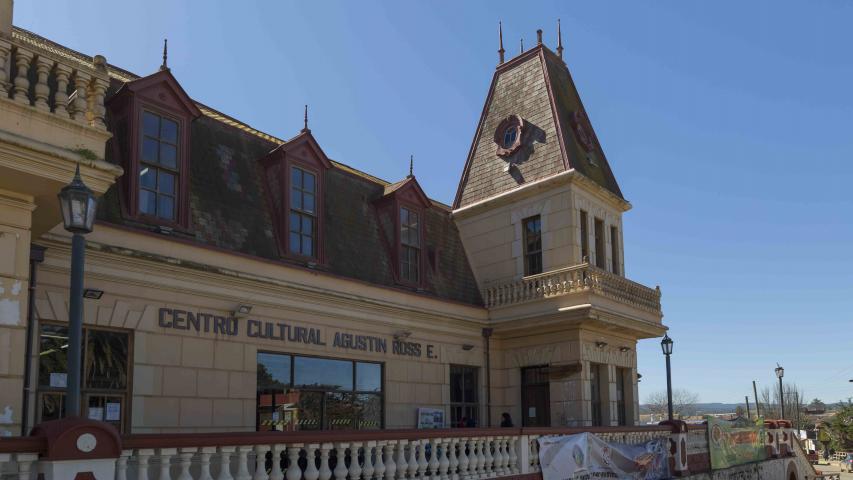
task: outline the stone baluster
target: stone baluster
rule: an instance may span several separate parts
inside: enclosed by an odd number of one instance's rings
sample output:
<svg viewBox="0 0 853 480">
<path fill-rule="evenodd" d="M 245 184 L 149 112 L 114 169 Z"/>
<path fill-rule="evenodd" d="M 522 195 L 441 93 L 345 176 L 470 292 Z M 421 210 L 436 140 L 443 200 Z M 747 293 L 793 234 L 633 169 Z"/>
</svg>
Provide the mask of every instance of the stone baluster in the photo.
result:
<svg viewBox="0 0 853 480">
<path fill-rule="evenodd" d="M 449 480 L 448 471 L 450 464 L 448 457 L 448 447 L 450 444 L 451 439 L 447 438 L 443 438 L 439 440 L 439 446 L 440 450 L 439 455 L 439 472 L 440 480 Z"/>
<path fill-rule="evenodd" d="M 487 477 L 491 476 L 494 471 L 494 457 L 492 453 L 492 449 L 493 437 L 486 437 L 484 441 L 484 447 L 483 452 L 485 457 L 485 461 L 483 471 Z"/>
<path fill-rule="evenodd" d="M 407 473 L 408 473 L 408 478 L 411 480 L 415 478 L 417 471 L 419 467 L 418 456 L 418 447 L 420 443 L 417 439 L 410 442 L 410 443 Z"/>
<path fill-rule="evenodd" d="M 133 452 L 132 450 L 123 450 L 120 456 L 116 461 L 116 469 L 115 480 L 127 480 L 127 475 L 128 461 Z M 0 463 L 0 471 L 2 471 L 2 463 Z"/>
<path fill-rule="evenodd" d="M 63 118 L 71 118 L 68 108 L 68 97 L 67 90 L 70 77 L 72 73 L 72 69 L 69 67 L 58 62 L 55 69 L 56 83 L 57 85 L 54 97 L 54 110 L 55 114 Z"/>
<path fill-rule="evenodd" d="M 189 470 L 192 463 L 192 458 L 199 449 L 196 447 L 180 448 L 179 459 L 179 463 L 180 471 L 177 480 L 193 480 Z"/>
<path fill-rule="evenodd" d="M 385 463 L 385 470 L 384 474 L 386 480 L 393 480 L 395 477 L 396 469 L 396 465 L 394 459 L 394 449 L 396 444 L 396 440 L 389 440 L 386 445 L 383 446 L 383 450 Z"/>
<path fill-rule="evenodd" d="M 345 451 L 349 445 L 348 443 L 336 442 L 335 444 L 336 460 L 336 464 L 333 472 L 335 480 L 343 480 L 346 478 L 348 471 L 345 462 Z"/>
<path fill-rule="evenodd" d="M 9 92 L 9 76 L 10 72 L 8 71 L 6 66 L 11 52 L 11 43 L 4 39 L 0 38 L 0 96 L 5 97 Z"/>
<path fill-rule="evenodd" d="M 362 470 L 362 473 L 364 480 L 372 480 L 375 470 L 374 465 L 373 454 L 374 448 L 376 445 L 376 441 L 368 441 L 364 443 L 364 458 Z"/>
<path fill-rule="evenodd" d="M 271 451 L 271 447 L 267 445 L 258 445 L 254 447 L 255 453 L 255 471 L 253 476 L 253 480 L 269 480 L 269 476 L 266 470 L 266 456 L 267 452 Z"/>
<path fill-rule="evenodd" d="M 320 447 L 321 454 L 320 459 L 319 480 L 329 480 L 332 475 L 329 465 L 329 453 L 332 447 L 332 443 L 323 443 Z"/>
<path fill-rule="evenodd" d="M 105 118 L 105 114 L 106 110 L 104 104 L 105 95 L 109 85 L 106 80 L 99 78 L 95 78 L 91 83 L 91 93 L 88 100 L 89 106 L 89 111 L 88 115 L 90 124 L 95 127 L 104 130 L 106 129 Z"/>
<path fill-rule="evenodd" d="M 154 453 L 154 449 L 141 449 L 136 451 L 137 463 L 137 478 L 140 480 L 149 480 L 149 459 Z"/>
<path fill-rule="evenodd" d="M 519 440 L 519 436 L 513 436 L 509 438 L 508 450 L 509 458 L 509 467 L 508 472 L 512 474 L 516 474 L 520 473 L 518 463 L 517 447 Z"/>
<path fill-rule="evenodd" d="M 29 94 L 29 83 L 28 73 L 34 54 L 22 48 L 17 48 L 15 58 L 15 63 L 17 67 L 17 74 L 14 80 L 14 100 L 22 104 L 30 105 Z"/>
<path fill-rule="evenodd" d="M 452 437 L 454 438 L 449 439 L 448 452 L 448 459 L 449 465 L 448 476 L 450 480 L 459 480 L 459 475 L 457 471 L 459 467 L 459 459 L 457 455 L 457 447 L 459 444 L 459 439 L 456 437 Z"/>
<path fill-rule="evenodd" d="M 319 444 L 308 444 L 306 447 L 306 468 L 302 477 L 306 480 L 318 480 L 320 474 L 317 465 L 316 453 L 319 448 Z M 370 480 L 368 477 L 366 480 Z"/>
<path fill-rule="evenodd" d="M 406 448 L 409 442 L 405 438 L 397 441 L 396 460 L 396 476 L 397 480 L 401 480 L 405 479 L 408 472 L 408 462 L 406 456 Z"/>
<path fill-rule="evenodd" d="M 211 458 L 216 452 L 216 447 L 202 447 L 200 451 L 200 473 L 199 480 L 212 480 L 210 469 Z"/>
<path fill-rule="evenodd" d="M 510 456 L 509 452 L 510 448 L 511 436 L 504 436 L 502 439 L 502 454 L 503 460 L 502 467 L 505 474 L 507 475 L 511 474 L 510 460 Z"/>
<path fill-rule="evenodd" d="M 48 77 L 54 63 L 54 61 L 41 55 L 39 55 L 36 60 L 36 83 L 34 87 L 35 101 L 35 107 L 40 110 L 47 112 L 51 111 L 48 102 L 50 91 L 48 84 Z"/>
<path fill-rule="evenodd" d="M 18 469 L 18 480 L 30 480 L 32 466 L 38 459 L 38 454 L 32 453 L 20 453 L 15 456 Z"/>
<path fill-rule="evenodd" d="M 486 459 L 485 450 L 488 444 L 485 437 L 478 437 L 477 441 L 478 445 L 478 453 L 477 457 L 478 461 L 477 466 L 477 473 L 480 478 L 485 478 L 487 470 L 486 469 Z"/>
<path fill-rule="evenodd" d="M 440 480 L 438 468 L 439 468 L 438 451 L 438 444 L 441 439 L 431 438 L 430 441 L 430 458 L 428 464 L 430 475 L 431 480 Z"/>
<path fill-rule="evenodd" d="M 473 479 L 478 478 L 479 450 L 479 437 L 470 437 L 469 440 L 469 455 L 468 478 Z"/>
<path fill-rule="evenodd" d="M 422 480 L 426 480 L 427 478 L 426 474 L 428 463 L 426 457 L 426 447 L 430 442 L 427 440 L 419 440 L 418 457 L 418 478 Z"/>
<path fill-rule="evenodd" d="M 285 474 L 286 480 L 300 480 L 301 476 L 301 471 L 298 464 L 299 454 L 303 444 L 290 444 L 286 450 L 288 461 L 288 465 Z"/>
<path fill-rule="evenodd" d="M 349 476 L 349 480 L 360 480 L 362 470 L 361 466 L 359 462 L 359 452 L 363 443 L 359 441 L 353 441 L 350 447 L 350 455 Z"/>
<path fill-rule="evenodd" d="M 505 462 L 504 458 L 503 449 L 504 436 L 499 436 L 494 438 L 494 454 L 493 469 L 494 473 L 498 476 L 505 474 L 504 467 Z"/>
<path fill-rule="evenodd" d="M 89 85 L 91 78 L 89 74 L 78 70 L 74 76 L 74 92 L 69 99 L 70 102 L 73 107 L 72 116 L 75 121 L 85 124 L 87 123 L 87 111 L 88 105 L 87 98 Z"/>
<path fill-rule="evenodd" d="M 252 477 L 249 472 L 248 465 L 248 454 L 254 449 L 250 446 L 241 446 L 237 448 L 237 456 L 238 460 L 237 471 L 235 476 L 235 480 L 250 480 Z"/>
<path fill-rule="evenodd" d="M 236 447 L 232 446 L 223 446 L 218 448 L 220 464 L 220 470 L 216 480 L 233 480 L 230 468 L 232 454 L 236 451 Z"/>
<path fill-rule="evenodd" d="M 453 480 L 465 480 L 468 476 L 469 459 L 466 451 L 469 443 L 468 438 L 463 437 L 459 439 L 458 462 L 458 470 L 456 474 L 458 476 Z"/>
<path fill-rule="evenodd" d="M 173 448 L 162 448 L 158 450 L 158 457 L 160 464 L 158 480 L 171 480 L 170 467 L 171 469 L 171 458 L 177 453 L 177 449 Z"/>
<path fill-rule="evenodd" d="M 282 469 L 282 453 L 286 448 L 286 446 L 281 444 L 276 444 L 272 446 L 271 464 L 272 462 L 269 478 L 271 480 L 284 480 L 284 473 Z"/>
<path fill-rule="evenodd" d="M 374 475 L 377 480 L 383 480 L 385 472 L 385 464 L 383 458 L 383 450 L 387 443 L 386 441 L 378 441 L 376 447 L 375 461 L 374 470 Z"/>
</svg>

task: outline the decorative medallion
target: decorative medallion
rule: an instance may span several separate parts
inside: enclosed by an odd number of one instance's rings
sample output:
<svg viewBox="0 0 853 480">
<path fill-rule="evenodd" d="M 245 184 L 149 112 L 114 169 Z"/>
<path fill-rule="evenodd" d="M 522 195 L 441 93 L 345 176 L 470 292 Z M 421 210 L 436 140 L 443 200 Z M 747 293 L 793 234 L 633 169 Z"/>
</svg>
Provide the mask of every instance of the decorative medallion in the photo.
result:
<svg viewBox="0 0 853 480">
<path fill-rule="evenodd" d="M 78 450 L 84 453 L 88 453 L 93 451 L 97 444 L 96 438 L 93 434 L 89 433 L 84 433 L 77 438 L 76 445 Z"/>
<path fill-rule="evenodd" d="M 519 115 L 510 115 L 500 122 L 494 134 L 494 140 L 497 145 L 497 155 L 501 157 L 507 157 L 512 155 L 518 151 L 521 146 L 522 140 L 522 135 L 524 128 L 524 121 Z"/>
<path fill-rule="evenodd" d="M 578 142 L 586 152 L 591 152 L 594 148 L 594 141 L 591 132 L 591 125 L 587 116 L 584 111 L 573 111 L 570 122 Z"/>
</svg>

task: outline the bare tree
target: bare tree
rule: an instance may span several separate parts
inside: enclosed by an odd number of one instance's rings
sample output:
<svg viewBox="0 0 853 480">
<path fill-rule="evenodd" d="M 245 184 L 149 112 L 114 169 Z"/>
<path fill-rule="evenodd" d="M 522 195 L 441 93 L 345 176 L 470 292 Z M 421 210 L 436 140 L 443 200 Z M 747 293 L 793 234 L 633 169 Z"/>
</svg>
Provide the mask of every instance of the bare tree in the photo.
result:
<svg viewBox="0 0 853 480">
<path fill-rule="evenodd" d="M 676 418 L 684 418 L 695 414 L 697 410 L 696 407 L 699 398 L 697 394 L 684 389 L 673 389 L 673 416 Z M 659 391 L 649 395 L 646 400 L 646 405 L 650 412 L 657 415 L 666 416 L 668 413 L 668 400 L 666 391 Z"/>
<path fill-rule="evenodd" d="M 784 404 L 784 418 L 796 422 L 797 418 L 797 412 L 803 409 L 804 394 L 801 388 L 797 385 L 793 383 L 783 383 L 782 390 L 782 400 L 780 403 L 780 392 L 777 384 L 773 387 L 765 386 L 759 392 L 759 400 L 760 410 L 765 419 L 781 419 L 783 416 L 779 405 Z"/>
</svg>

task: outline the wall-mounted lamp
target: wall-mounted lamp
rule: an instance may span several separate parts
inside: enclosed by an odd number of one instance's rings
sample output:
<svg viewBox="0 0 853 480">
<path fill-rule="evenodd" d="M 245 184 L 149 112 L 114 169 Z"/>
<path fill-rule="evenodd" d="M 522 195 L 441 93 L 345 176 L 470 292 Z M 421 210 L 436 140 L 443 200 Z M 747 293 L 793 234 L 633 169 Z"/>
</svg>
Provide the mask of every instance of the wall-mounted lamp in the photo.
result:
<svg viewBox="0 0 853 480">
<path fill-rule="evenodd" d="M 630 351 L 631 349 L 632 348 L 625 346 L 623 346 L 619 348 L 620 352 L 624 353 Z"/>
<path fill-rule="evenodd" d="M 410 337 L 412 333 L 413 332 L 405 330 L 401 330 L 393 333 L 393 338 L 396 340 L 404 340 Z"/>
<path fill-rule="evenodd" d="M 608 345 L 608 343 L 603 341 L 596 341 L 595 344 L 597 348 L 602 349 L 606 346 Z"/>
<path fill-rule="evenodd" d="M 473 349 L 475 345 L 471 344 L 464 344 L 463 343 L 462 348 L 465 351 L 469 351 Z"/>
<path fill-rule="evenodd" d="M 248 316 L 251 312 L 254 306 L 245 304 L 239 304 L 233 313 L 233 316 L 237 318 L 242 318 Z"/>
<path fill-rule="evenodd" d="M 96 289 L 90 289 L 88 288 L 83 290 L 83 297 L 89 299 L 93 299 L 97 300 L 101 298 L 104 293 L 104 291 Z"/>
</svg>

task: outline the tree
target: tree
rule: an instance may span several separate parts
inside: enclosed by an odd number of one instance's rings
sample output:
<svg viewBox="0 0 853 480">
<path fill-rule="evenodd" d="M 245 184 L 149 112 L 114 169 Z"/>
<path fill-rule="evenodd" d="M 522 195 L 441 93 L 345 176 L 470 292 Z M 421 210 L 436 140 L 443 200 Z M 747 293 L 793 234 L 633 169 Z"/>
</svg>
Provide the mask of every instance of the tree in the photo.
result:
<svg viewBox="0 0 853 480">
<path fill-rule="evenodd" d="M 736 407 L 735 414 L 738 417 L 745 417 L 746 415 L 746 411 L 743 406 L 739 405 Z"/>
<path fill-rule="evenodd" d="M 684 389 L 673 389 L 673 414 L 674 418 L 684 418 L 696 414 L 696 406 L 699 398 L 697 394 Z M 652 414 L 664 416 L 668 415 L 668 400 L 666 391 L 659 391 L 649 395 L 646 400 L 646 406 Z"/>
<path fill-rule="evenodd" d="M 827 422 L 831 439 L 830 447 L 838 451 L 847 451 L 853 448 L 853 403 L 842 404 L 837 414 Z"/>
</svg>

